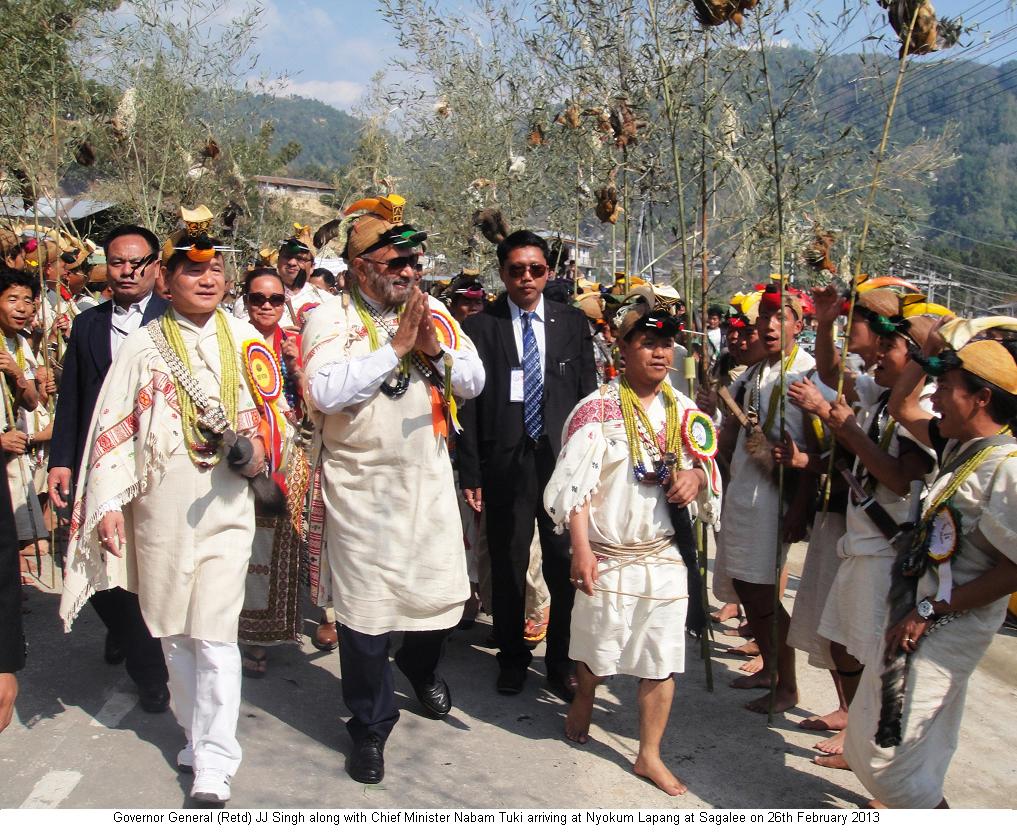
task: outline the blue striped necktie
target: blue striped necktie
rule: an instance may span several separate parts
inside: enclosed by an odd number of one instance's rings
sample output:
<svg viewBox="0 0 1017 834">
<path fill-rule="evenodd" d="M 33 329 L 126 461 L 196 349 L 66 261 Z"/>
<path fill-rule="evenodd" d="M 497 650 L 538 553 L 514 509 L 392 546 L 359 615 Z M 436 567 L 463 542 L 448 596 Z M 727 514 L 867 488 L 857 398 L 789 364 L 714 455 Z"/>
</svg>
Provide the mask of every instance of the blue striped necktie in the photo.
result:
<svg viewBox="0 0 1017 834">
<path fill-rule="evenodd" d="M 532 326 L 531 318 L 535 313 L 521 312 L 522 326 L 524 388 L 524 424 L 527 434 L 534 440 L 538 439 L 543 433 L 542 400 L 543 387 L 540 366 L 540 356 Z"/>
</svg>

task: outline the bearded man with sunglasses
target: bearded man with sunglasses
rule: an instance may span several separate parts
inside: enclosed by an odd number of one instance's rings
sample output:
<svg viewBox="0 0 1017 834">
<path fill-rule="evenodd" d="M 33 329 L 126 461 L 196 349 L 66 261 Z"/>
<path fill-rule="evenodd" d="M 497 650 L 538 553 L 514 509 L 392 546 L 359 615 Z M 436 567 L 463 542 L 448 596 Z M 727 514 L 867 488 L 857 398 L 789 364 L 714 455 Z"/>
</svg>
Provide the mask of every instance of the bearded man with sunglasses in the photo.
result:
<svg viewBox="0 0 1017 834">
<path fill-rule="evenodd" d="M 346 726 L 355 745 L 346 765 L 353 780 L 377 784 L 384 776 L 384 746 L 398 718 L 389 655 L 392 632 L 406 632 L 394 661 L 409 681 L 427 718 L 441 719 L 451 711 L 450 690 L 436 671 L 448 633 L 459 623 L 469 591 L 462 531 L 447 444 L 456 424 L 456 400 L 477 396 L 484 384 L 484 369 L 472 344 L 441 302 L 420 292 L 417 268 L 425 235 L 402 222 L 403 197 L 391 195 L 356 202 L 345 211 L 346 242 L 343 254 L 349 266 L 349 293 L 327 299 L 309 315 L 302 341 L 308 410 L 316 429 L 313 446 L 319 448 L 320 486 L 312 496 L 311 519 L 324 518 L 323 536 L 310 532 L 311 576 L 318 565 L 316 604 L 334 606 L 338 628 L 343 700 L 352 715 Z"/>
<path fill-rule="evenodd" d="M 48 489 L 52 504 L 63 511 L 72 503 L 71 489 L 82 462 L 97 397 L 115 356 L 128 335 L 159 316 L 169 307 L 154 291 L 161 275 L 160 244 L 154 233 L 142 226 L 124 225 L 113 229 L 104 242 L 108 282 L 114 298 L 75 316 L 66 348 L 50 451 Z M 104 658 L 109 665 L 126 661 L 126 670 L 138 687 L 140 706 L 147 712 L 164 712 L 169 706 L 168 676 L 160 641 L 152 637 L 142 617 L 137 595 L 119 587 L 94 593 L 90 601 L 108 629 Z"/>
<path fill-rule="evenodd" d="M 584 314 L 578 309 L 542 298 L 548 275 L 548 246 L 544 239 L 525 229 L 509 235 L 497 248 L 500 274 L 507 291 L 485 312 L 467 318 L 462 328 L 477 346 L 488 380 L 481 395 L 463 406 L 463 432 L 458 448 L 461 487 L 468 503 L 477 513 L 487 504 L 487 533 L 491 559 L 494 635 L 499 649 L 497 691 L 508 696 L 522 692 L 533 653 L 523 638 L 526 578 L 535 521 L 541 544 L 544 577 L 552 599 L 545 655 L 548 690 L 571 702 L 577 684 L 568 652 L 574 590 L 571 583 L 568 534 L 557 534 L 541 499 L 559 453 L 564 422 L 577 403 L 596 388 L 596 372 L 591 333 Z"/>
</svg>

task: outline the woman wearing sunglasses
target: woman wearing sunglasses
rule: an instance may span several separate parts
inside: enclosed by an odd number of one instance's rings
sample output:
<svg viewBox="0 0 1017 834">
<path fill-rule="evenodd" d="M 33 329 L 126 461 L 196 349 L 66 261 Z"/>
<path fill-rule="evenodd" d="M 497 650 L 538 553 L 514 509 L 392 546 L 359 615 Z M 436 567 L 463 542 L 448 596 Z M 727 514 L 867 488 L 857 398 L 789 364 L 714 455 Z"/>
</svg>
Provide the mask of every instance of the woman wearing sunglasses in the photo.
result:
<svg viewBox="0 0 1017 834">
<path fill-rule="evenodd" d="M 267 646 L 296 640 L 298 632 L 299 540 L 293 529 L 288 512 L 280 516 L 264 516 L 256 505 L 256 530 L 245 591 L 245 600 L 239 623 L 239 640 L 243 645 L 242 664 L 245 677 L 263 677 L 267 667 Z M 286 300 L 283 281 L 274 269 L 258 268 L 247 273 L 243 283 L 243 298 L 252 324 L 272 348 L 282 373 L 285 404 L 279 399 L 285 417 L 294 427 L 299 423 L 303 412 L 301 398 L 303 372 L 300 361 L 299 336 L 279 326 Z M 285 464 L 288 455 L 284 455 L 283 476 L 291 467 Z"/>
</svg>

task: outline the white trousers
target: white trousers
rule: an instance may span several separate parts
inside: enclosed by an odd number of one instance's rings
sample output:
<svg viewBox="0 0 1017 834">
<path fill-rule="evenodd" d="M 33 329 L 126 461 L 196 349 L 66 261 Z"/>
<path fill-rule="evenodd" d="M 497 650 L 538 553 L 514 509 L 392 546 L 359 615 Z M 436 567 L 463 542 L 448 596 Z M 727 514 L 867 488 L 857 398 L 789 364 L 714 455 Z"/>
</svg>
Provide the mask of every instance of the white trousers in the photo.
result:
<svg viewBox="0 0 1017 834">
<path fill-rule="evenodd" d="M 241 698 L 241 658 L 237 643 L 215 642 L 195 639 L 182 634 L 161 638 L 168 671 L 172 710 L 194 752 L 194 771 L 210 768 L 221 770 L 233 776 L 241 763 L 241 750 L 236 734 Z"/>
</svg>

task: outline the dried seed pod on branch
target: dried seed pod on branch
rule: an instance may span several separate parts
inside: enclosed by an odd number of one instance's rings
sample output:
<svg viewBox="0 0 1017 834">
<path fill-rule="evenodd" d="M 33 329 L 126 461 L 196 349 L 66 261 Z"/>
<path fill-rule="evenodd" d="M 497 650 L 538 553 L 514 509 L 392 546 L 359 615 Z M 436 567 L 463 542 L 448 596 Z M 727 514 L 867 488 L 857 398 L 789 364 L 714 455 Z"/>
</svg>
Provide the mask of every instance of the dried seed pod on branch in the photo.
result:
<svg viewBox="0 0 1017 834">
<path fill-rule="evenodd" d="M 615 224 L 621 211 L 621 207 L 618 202 L 618 194 L 615 185 L 608 185 L 596 190 L 595 194 L 597 199 L 595 211 L 596 215 L 601 222 L 606 223 Z"/>
<path fill-rule="evenodd" d="M 813 240 L 802 250 L 802 259 L 808 267 L 818 272 L 826 271 L 833 275 L 837 274 L 837 267 L 831 257 L 831 251 L 836 239 L 834 234 L 826 230 L 817 223 L 813 227 Z"/>
<path fill-rule="evenodd" d="M 499 208 L 495 207 L 490 207 L 476 210 L 473 214 L 471 222 L 472 226 L 478 228 L 486 239 L 493 244 L 497 245 L 508 236 L 509 230 L 506 222 Z"/>
<path fill-rule="evenodd" d="M 610 110 L 610 123 L 616 147 L 621 149 L 638 144 L 639 131 L 647 126 L 646 121 L 636 117 L 625 98 L 619 98 L 615 107 Z"/>
<path fill-rule="evenodd" d="M 757 5 L 758 0 L 693 0 L 693 6 L 698 20 L 704 26 L 716 26 L 729 22 L 741 28 L 743 21 L 743 12 L 750 10 Z"/>
<path fill-rule="evenodd" d="M 913 18 L 914 25 L 907 51 L 909 55 L 921 55 L 948 48 L 956 44 L 960 37 L 962 30 L 959 20 L 945 18 L 937 19 L 935 10 L 930 0 L 878 0 L 880 6 L 887 9 L 889 22 L 901 42 L 900 57 L 902 57 L 909 27 Z"/>
<path fill-rule="evenodd" d="M 578 129 L 581 125 L 581 117 L 580 110 L 574 101 L 567 101 L 565 109 L 555 117 L 555 123 L 573 129 Z"/>
</svg>

